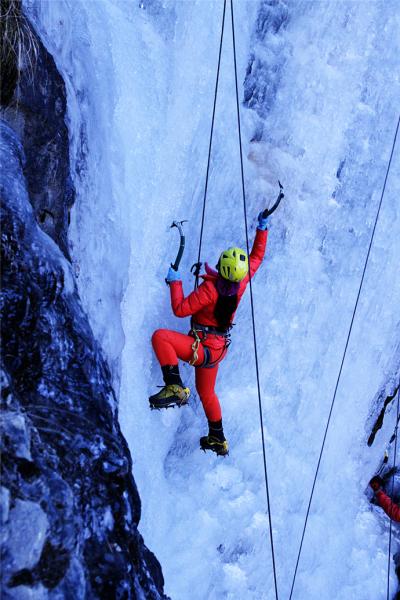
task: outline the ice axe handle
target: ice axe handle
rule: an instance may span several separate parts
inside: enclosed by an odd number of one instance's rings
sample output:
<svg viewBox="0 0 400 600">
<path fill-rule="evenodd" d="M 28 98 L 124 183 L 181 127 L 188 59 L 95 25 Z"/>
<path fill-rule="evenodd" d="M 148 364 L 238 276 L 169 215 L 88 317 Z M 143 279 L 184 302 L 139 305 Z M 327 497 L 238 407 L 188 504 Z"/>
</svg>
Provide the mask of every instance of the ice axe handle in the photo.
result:
<svg viewBox="0 0 400 600">
<path fill-rule="evenodd" d="M 184 251 L 185 245 L 185 238 L 183 230 L 183 223 L 187 221 L 173 221 L 171 228 L 176 227 L 178 229 L 180 237 L 180 244 L 178 252 L 174 263 L 171 263 L 171 268 L 176 271 L 178 271 L 179 265 Z M 167 284 L 168 285 L 169 285 L 167 280 L 165 280 Z"/>
<path fill-rule="evenodd" d="M 171 263 L 171 267 L 176 271 L 178 271 L 179 265 L 184 251 L 185 245 L 185 237 L 183 233 L 182 222 L 178 223 L 173 222 L 175 223 L 171 226 L 175 226 L 178 227 L 180 235 L 180 244 L 178 252 L 174 263 Z"/>
<path fill-rule="evenodd" d="M 185 244 L 184 240 L 181 240 L 181 241 L 178 253 L 176 259 L 174 263 L 171 263 L 171 267 L 176 271 L 178 271 L 179 266 L 183 253 L 185 245 Z"/>
<path fill-rule="evenodd" d="M 280 189 L 278 197 L 273 206 L 269 209 L 267 208 L 263 211 L 262 216 L 265 219 L 273 213 L 278 207 L 281 201 L 284 197 L 283 187 L 279 180 L 278 182 Z"/>
</svg>

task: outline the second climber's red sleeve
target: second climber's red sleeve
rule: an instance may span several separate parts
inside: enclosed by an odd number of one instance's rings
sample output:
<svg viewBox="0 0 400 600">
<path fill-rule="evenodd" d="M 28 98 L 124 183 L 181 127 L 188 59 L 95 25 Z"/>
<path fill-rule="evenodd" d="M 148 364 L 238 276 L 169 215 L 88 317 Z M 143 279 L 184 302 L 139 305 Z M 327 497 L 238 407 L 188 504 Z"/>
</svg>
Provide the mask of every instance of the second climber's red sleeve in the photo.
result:
<svg viewBox="0 0 400 600">
<path fill-rule="evenodd" d="M 261 264 L 263 260 L 265 254 L 268 234 L 268 230 L 263 230 L 257 229 L 255 238 L 252 249 L 250 254 L 249 261 L 250 276 L 253 277 L 256 272 Z"/>
<path fill-rule="evenodd" d="M 388 495 L 383 491 L 381 490 L 376 493 L 376 497 L 378 504 L 393 521 L 400 522 L 400 506 L 394 503 Z"/>
<path fill-rule="evenodd" d="M 185 298 L 183 293 L 182 282 L 180 281 L 170 282 L 171 305 L 174 315 L 178 317 L 186 317 L 197 313 L 205 306 L 215 302 L 214 291 L 214 286 L 209 282 L 202 283 L 198 288 Z"/>
</svg>

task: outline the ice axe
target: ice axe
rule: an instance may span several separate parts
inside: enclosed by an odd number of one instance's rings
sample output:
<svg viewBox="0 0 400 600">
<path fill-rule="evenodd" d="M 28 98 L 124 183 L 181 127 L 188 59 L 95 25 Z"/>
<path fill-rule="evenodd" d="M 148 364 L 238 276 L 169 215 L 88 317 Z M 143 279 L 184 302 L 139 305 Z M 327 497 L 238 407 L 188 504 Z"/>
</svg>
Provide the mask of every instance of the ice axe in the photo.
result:
<svg viewBox="0 0 400 600">
<path fill-rule="evenodd" d="M 187 222 L 187 219 L 182 221 L 173 221 L 171 228 L 175 227 L 178 229 L 180 236 L 180 244 L 178 252 L 174 263 L 171 263 L 171 268 L 178 272 L 179 265 L 184 251 L 185 245 L 185 236 L 183 230 L 183 223 Z M 168 286 L 168 283 L 166 279 L 165 280 Z"/>
<path fill-rule="evenodd" d="M 275 202 L 271 208 L 267 208 L 263 211 L 262 216 L 263 219 L 265 219 L 272 214 L 273 214 L 278 207 L 281 201 L 284 197 L 283 187 L 280 181 L 278 179 L 279 189 L 279 193 L 277 198 Z"/>
</svg>

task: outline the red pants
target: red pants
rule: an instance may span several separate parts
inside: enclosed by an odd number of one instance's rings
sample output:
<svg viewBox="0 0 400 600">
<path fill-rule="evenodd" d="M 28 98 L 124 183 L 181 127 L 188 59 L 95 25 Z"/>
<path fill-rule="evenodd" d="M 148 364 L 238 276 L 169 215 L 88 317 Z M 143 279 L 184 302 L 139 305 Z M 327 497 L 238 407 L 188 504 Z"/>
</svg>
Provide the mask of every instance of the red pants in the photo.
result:
<svg viewBox="0 0 400 600">
<path fill-rule="evenodd" d="M 172 365 L 177 365 L 179 359 L 189 362 L 193 357 L 192 345 L 194 341 L 193 337 L 169 330 L 165 329 L 157 329 L 152 336 L 152 344 L 158 360 L 161 366 Z M 198 350 L 198 359 L 195 364 L 195 376 L 196 389 L 202 402 L 205 413 L 207 417 L 210 421 L 219 421 L 222 417 L 221 409 L 219 401 L 214 389 L 216 379 L 218 371 L 218 364 L 211 368 L 206 368 L 196 367 L 204 361 L 204 349 L 201 343 Z M 209 348 L 211 355 L 211 362 L 220 358 L 222 350 Z"/>
</svg>

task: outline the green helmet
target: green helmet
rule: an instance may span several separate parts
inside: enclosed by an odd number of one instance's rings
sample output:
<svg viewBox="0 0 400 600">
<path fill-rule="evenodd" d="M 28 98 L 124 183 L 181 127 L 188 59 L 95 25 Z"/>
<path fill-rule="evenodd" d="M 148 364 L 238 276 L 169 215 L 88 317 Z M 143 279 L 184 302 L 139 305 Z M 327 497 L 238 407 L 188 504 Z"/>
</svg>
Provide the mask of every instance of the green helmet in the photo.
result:
<svg viewBox="0 0 400 600">
<path fill-rule="evenodd" d="M 232 247 L 221 253 L 218 264 L 219 271 L 222 277 L 232 282 L 240 282 L 247 275 L 249 268 L 248 257 L 245 251 L 236 247 Z"/>
</svg>

